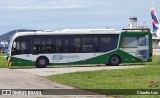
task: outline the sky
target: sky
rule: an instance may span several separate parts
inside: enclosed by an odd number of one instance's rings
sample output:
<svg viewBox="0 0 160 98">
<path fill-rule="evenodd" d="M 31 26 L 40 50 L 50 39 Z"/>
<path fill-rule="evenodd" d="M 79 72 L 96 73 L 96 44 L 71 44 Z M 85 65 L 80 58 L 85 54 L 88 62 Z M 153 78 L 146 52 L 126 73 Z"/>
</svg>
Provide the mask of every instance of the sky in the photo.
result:
<svg viewBox="0 0 160 98">
<path fill-rule="evenodd" d="M 151 7 L 154 7 L 156 11 L 158 17 L 160 18 L 160 1 L 158 0 L 0 0 L 0 35 L 16 29 L 26 29 L 47 30 L 56 30 L 67 29 L 100 28 L 113 28 L 120 31 L 124 28 L 127 28 L 129 24 L 129 17 L 135 16 L 138 17 L 138 25 L 144 26 L 144 21 L 148 27 L 152 29 L 152 24 L 151 26 L 152 21 L 150 13 Z"/>
</svg>

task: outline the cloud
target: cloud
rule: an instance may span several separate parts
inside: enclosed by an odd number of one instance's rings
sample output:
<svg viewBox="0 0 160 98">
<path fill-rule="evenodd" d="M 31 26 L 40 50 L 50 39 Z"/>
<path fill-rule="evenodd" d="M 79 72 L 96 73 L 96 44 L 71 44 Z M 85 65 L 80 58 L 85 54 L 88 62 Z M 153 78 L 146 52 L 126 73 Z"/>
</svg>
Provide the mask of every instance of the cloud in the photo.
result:
<svg viewBox="0 0 160 98">
<path fill-rule="evenodd" d="M 44 10 L 47 9 L 45 10 L 54 9 L 69 9 L 78 8 L 82 8 L 83 7 L 84 9 L 85 6 L 72 5 L 69 5 L 65 6 L 4 6 L 6 7 L 0 6 L 1 11 L 2 10 L 4 9 L 5 10 Z"/>
<path fill-rule="evenodd" d="M 150 7 L 153 6 L 157 11 L 157 15 L 160 16 L 160 14 L 158 10 L 160 10 L 159 6 L 157 2 L 159 2 L 159 0 L 151 1 L 150 0 L 146 2 L 145 0 L 135 0 L 132 2 L 129 0 L 1 0 L 0 5 L 0 13 L 1 11 L 0 19 L 1 23 L 0 24 L 1 25 L 0 32 L 6 32 L 10 30 L 21 28 L 33 28 L 38 29 L 35 27 L 39 27 L 40 29 L 47 28 L 60 29 L 67 28 L 71 28 L 75 27 L 76 28 L 81 27 L 79 28 L 96 27 L 94 28 L 101 27 L 114 27 L 120 29 L 123 27 L 128 25 L 128 18 L 131 16 L 137 16 L 138 18 L 138 22 L 140 23 L 145 21 L 150 25 L 152 21 L 150 15 Z"/>
<path fill-rule="evenodd" d="M 82 2 L 77 2 L 77 0 L 14 0 L 14 2 L 11 0 L 5 0 L 5 1 L 3 0 L 0 4 L 0 9 L 2 10 L 6 9 L 7 10 L 36 10 L 41 9 L 39 10 L 44 9 L 69 9 L 80 8 L 84 8 L 89 6 L 87 5 Z"/>
<path fill-rule="evenodd" d="M 83 8 L 88 8 L 92 7 L 99 6 L 99 7 L 112 5 L 111 1 L 101 0 L 102 1 L 96 0 L 69 0 L 2 0 L 0 4 L 0 9 L 18 10 L 22 9 L 20 10 L 36 10 L 41 9 L 39 10 L 44 9 L 68 9 Z"/>
</svg>

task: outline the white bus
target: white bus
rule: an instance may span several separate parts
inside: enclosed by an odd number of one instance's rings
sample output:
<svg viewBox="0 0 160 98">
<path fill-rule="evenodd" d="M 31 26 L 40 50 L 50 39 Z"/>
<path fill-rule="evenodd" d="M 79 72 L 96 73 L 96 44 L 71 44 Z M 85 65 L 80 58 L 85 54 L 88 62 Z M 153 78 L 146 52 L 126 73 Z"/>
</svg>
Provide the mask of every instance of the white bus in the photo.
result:
<svg viewBox="0 0 160 98">
<path fill-rule="evenodd" d="M 68 65 L 91 64 L 103 64 L 115 66 L 115 65 L 119 65 L 121 63 L 127 63 L 146 62 L 150 62 L 152 59 L 152 44 L 151 39 L 152 37 L 149 29 L 140 29 L 136 30 L 126 29 L 124 31 L 120 32 L 113 29 L 74 29 L 70 30 L 68 29 L 64 29 L 66 30 L 58 31 L 48 31 L 26 32 L 18 32 L 14 34 L 10 42 L 7 62 L 8 66 L 35 66 L 39 68 L 43 68 L 47 66 L 48 65 Z"/>
</svg>

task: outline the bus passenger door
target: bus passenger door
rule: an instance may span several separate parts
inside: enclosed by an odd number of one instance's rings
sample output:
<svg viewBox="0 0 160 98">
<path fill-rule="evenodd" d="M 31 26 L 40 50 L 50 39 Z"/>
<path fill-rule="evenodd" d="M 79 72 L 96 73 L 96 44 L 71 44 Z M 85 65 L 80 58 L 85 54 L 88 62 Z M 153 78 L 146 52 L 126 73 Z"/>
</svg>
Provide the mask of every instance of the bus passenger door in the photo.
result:
<svg viewBox="0 0 160 98">
<path fill-rule="evenodd" d="M 133 56 L 133 57 L 137 57 L 136 53 L 137 55 L 136 51 L 137 53 L 138 42 L 138 38 L 136 37 L 123 37 L 122 44 L 122 46 L 121 50 Z M 135 60 L 136 59 L 126 57 L 125 60 L 126 61 L 130 62 Z"/>
</svg>

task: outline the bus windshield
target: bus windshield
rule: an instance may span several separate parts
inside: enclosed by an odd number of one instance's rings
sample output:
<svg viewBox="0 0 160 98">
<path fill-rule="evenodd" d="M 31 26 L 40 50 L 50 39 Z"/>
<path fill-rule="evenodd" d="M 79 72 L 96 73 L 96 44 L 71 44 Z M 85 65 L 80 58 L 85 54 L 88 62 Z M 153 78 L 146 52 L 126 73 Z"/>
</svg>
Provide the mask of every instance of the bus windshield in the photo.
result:
<svg viewBox="0 0 160 98">
<path fill-rule="evenodd" d="M 10 40 L 7 52 L 7 56 L 11 56 L 12 45 L 14 36 L 16 34 L 12 35 L 11 39 Z"/>
</svg>

